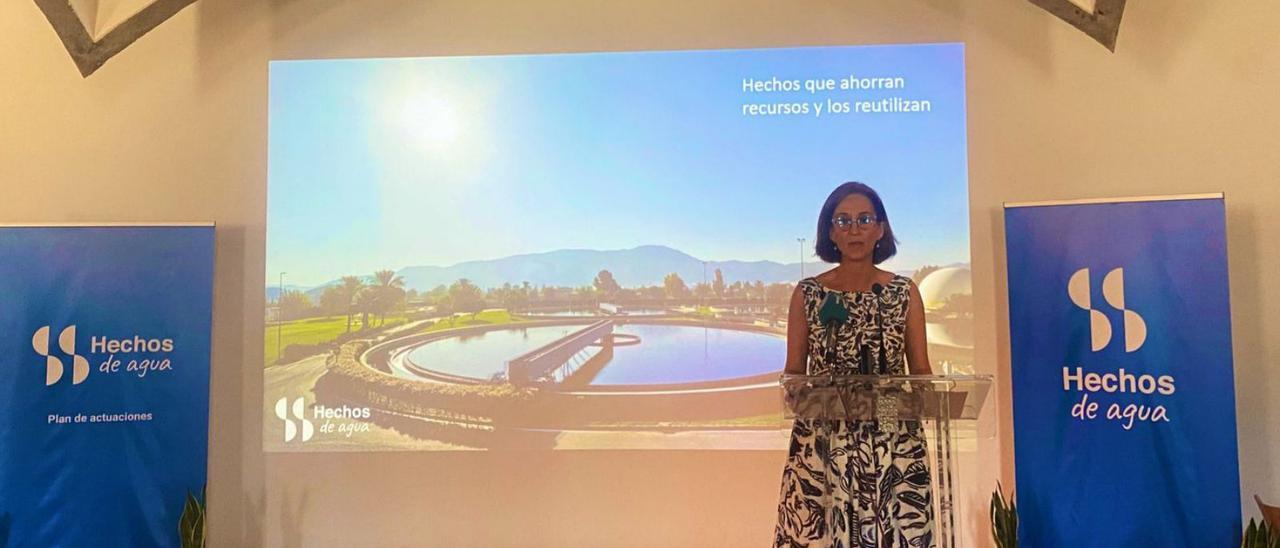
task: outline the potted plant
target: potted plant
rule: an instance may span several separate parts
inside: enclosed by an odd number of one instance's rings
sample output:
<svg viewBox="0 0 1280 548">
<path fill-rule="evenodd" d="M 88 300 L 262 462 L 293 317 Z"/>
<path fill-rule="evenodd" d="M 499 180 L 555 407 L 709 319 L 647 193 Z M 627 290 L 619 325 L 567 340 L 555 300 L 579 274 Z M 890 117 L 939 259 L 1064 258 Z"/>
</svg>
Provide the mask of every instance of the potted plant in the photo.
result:
<svg viewBox="0 0 1280 548">
<path fill-rule="evenodd" d="M 178 526 L 180 537 L 180 544 L 182 548 L 204 548 L 206 534 L 205 513 L 206 509 L 205 502 L 205 488 L 198 499 L 189 490 L 188 492 Z"/>
<path fill-rule="evenodd" d="M 1007 501 L 1003 494 L 1003 487 L 998 482 L 997 489 L 993 494 L 990 509 L 990 516 L 992 527 L 993 541 L 997 548 L 1016 548 L 1018 543 L 1017 535 L 1018 519 L 1016 503 L 1011 496 Z"/>
<path fill-rule="evenodd" d="M 1269 527 L 1265 521 L 1259 524 L 1252 517 L 1246 529 L 1245 529 L 1241 546 L 1243 548 L 1280 548 L 1280 530 Z"/>
</svg>

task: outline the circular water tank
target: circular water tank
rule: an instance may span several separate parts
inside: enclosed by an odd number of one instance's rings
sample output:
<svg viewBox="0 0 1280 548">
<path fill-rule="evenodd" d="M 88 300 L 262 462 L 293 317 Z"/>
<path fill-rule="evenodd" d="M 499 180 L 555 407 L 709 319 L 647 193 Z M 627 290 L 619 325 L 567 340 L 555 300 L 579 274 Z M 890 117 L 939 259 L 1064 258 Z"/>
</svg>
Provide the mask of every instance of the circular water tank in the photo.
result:
<svg viewBox="0 0 1280 548">
<path fill-rule="evenodd" d="M 971 275 L 971 269 L 964 267 L 946 267 L 930 273 L 918 284 L 924 306 L 928 309 L 935 309 L 940 307 L 953 295 L 960 294 L 967 295 L 972 294 Z"/>
</svg>

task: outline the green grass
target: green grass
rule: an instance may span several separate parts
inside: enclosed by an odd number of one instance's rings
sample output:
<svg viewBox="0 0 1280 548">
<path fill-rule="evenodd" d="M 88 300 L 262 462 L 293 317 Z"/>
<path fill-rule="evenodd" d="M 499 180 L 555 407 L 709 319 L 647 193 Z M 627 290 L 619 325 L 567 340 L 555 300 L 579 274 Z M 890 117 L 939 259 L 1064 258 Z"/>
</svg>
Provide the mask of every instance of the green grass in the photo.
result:
<svg viewBox="0 0 1280 548">
<path fill-rule="evenodd" d="M 327 317 L 310 318 L 285 322 L 281 324 L 269 322 L 265 327 L 264 338 L 264 364 L 269 365 L 278 359 L 280 351 L 277 341 L 285 347 L 294 344 L 318 344 L 330 342 L 347 331 L 346 316 L 330 316 Z M 389 327 L 406 322 L 407 318 L 403 315 L 391 315 L 386 318 L 385 326 Z M 351 328 L 353 332 L 360 331 L 362 324 L 360 315 L 356 315 L 352 321 Z M 371 316 L 369 321 L 373 327 L 381 327 L 377 320 Z"/>
<path fill-rule="evenodd" d="M 279 357 L 280 348 L 277 344 L 278 330 L 280 343 L 285 347 L 295 344 L 318 344 L 330 342 L 346 332 L 346 316 L 330 316 L 289 321 L 279 324 L 268 322 L 264 334 L 264 364 L 273 364 Z M 436 322 L 419 333 L 424 333 L 466 326 L 514 323 L 524 318 L 511 315 L 507 310 L 492 310 L 478 313 L 474 318 L 468 314 Z M 405 315 L 388 315 L 385 325 L 379 324 L 376 318 L 370 317 L 371 326 L 375 328 L 395 326 L 409 321 Z M 361 316 L 357 315 L 352 319 L 351 330 L 357 333 L 361 328 Z"/>
<path fill-rule="evenodd" d="M 515 323 L 524 319 L 513 315 L 508 310 L 489 310 L 475 314 L 474 319 L 470 313 L 437 321 L 430 326 L 418 332 L 426 333 L 471 326 Z"/>
</svg>

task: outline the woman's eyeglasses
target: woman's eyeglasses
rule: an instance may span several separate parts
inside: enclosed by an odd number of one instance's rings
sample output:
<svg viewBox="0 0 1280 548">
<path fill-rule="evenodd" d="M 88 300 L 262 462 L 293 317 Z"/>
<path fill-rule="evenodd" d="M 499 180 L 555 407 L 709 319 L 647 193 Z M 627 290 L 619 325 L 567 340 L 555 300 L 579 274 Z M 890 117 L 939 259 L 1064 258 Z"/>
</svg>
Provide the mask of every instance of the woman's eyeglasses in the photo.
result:
<svg viewBox="0 0 1280 548">
<path fill-rule="evenodd" d="M 868 227 L 878 222 L 878 218 L 871 214 L 866 213 L 853 217 L 844 214 L 836 215 L 831 221 L 834 226 L 842 230 L 847 231 L 851 230 L 855 224 L 860 228 Z"/>
</svg>

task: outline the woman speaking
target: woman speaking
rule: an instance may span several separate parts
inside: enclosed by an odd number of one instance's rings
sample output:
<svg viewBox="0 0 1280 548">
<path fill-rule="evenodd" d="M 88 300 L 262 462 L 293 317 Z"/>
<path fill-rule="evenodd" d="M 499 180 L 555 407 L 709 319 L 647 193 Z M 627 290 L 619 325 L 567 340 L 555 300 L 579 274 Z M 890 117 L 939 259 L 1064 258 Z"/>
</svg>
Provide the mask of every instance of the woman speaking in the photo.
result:
<svg viewBox="0 0 1280 548">
<path fill-rule="evenodd" d="M 925 315 L 919 292 L 911 280 L 876 267 L 896 254 L 896 242 L 884 204 L 872 187 L 852 181 L 837 187 L 824 202 L 817 220 L 816 253 L 823 260 L 838 266 L 822 274 L 801 280 L 792 295 L 788 319 L 786 373 L 812 375 L 873 373 L 930 375 L 925 330 Z M 797 419 L 794 424 L 782 482 L 775 537 L 777 547 L 924 548 L 933 546 L 933 513 L 924 439 L 918 423 L 905 422 L 884 430 L 874 421 L 828 421 Z M 831 322 L 832 309 L 841 320 Z"/>
</svg>

